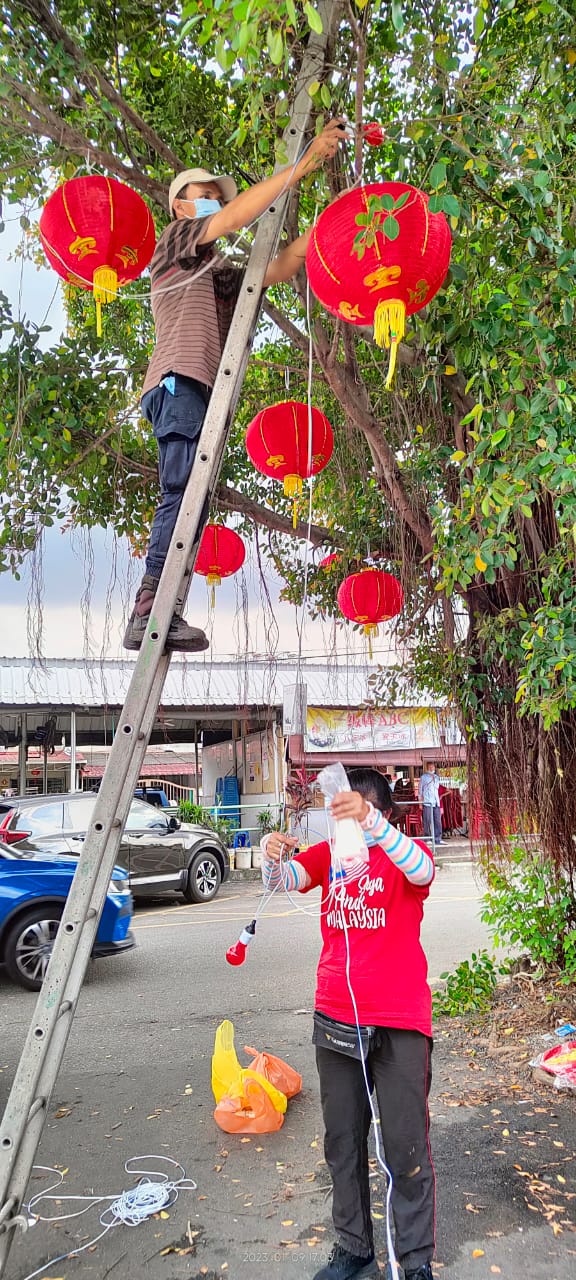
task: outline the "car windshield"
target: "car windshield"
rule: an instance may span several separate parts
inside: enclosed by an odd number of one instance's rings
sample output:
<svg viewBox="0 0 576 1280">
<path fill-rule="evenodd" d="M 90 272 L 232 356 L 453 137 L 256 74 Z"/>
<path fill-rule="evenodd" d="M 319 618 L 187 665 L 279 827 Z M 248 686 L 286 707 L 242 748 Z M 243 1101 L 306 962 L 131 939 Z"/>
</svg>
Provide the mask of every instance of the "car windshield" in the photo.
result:
<svg viewBox="0 0 576 1280">
<path fill-rule="evenodd" d="M 127 820 L 125 830 L 141 830 L 147 828 L 167 830 L 169 825 L 159 809 L 140 800 L 133 799 Z M 69 801 L 69 807 L 72 820 L 72 825 L 75 830 L 85 831 L 91 821 L 96 800 L 96 794 Z"/>
<path fill-rule="evenodd" d="M 160 809 L 145 802 L 134 798 L 131 805 L 125 829 L 128 830 L 141 830 L 145 828 L 151 828 L 164 830 L 168 829 L 168 823 L 166 818 Z"/>
</svg>

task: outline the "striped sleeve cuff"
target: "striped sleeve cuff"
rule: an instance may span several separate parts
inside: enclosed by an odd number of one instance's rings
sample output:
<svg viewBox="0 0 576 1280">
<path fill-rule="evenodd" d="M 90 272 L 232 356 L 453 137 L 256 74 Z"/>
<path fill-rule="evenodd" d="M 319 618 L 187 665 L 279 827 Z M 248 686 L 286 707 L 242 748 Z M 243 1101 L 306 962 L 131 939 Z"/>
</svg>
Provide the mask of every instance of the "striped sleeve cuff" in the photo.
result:
<svg viewBox="0 0 576 1280">
<path fill-rule="evenodd" d="M 370 812 L 363 825 L 365 829 L 365 840 L 369 847 L 377 844 L 384 849 L 390 859 L 402 872 L 411 883 L 422 886 L 431 883 L 434 875 L 434 865 L 430 856 L 410 838 L 392 826 L 378 810 L 374 810 L 374 818 Z"/>
<path fill-rule="evenodd" d="M 270 891 L 274 891 L 282 885 L 289 890 L 302 890 L 307 888 L 311 882 L 309 874 L 301 863 L 293 859 L 282 862 L 278 860 L 268 858 L 266 852 L 266 836 L 260 841 L 263 855 L 261 869 L 262 880 L 265 888 Z"/>
</svg>

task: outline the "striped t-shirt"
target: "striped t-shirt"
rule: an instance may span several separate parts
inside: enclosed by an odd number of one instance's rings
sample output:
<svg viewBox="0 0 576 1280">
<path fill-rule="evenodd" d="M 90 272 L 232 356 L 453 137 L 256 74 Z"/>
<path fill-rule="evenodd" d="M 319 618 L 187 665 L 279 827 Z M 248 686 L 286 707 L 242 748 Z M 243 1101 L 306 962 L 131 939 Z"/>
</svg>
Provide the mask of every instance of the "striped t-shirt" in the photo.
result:
<svg viewBox="0 0 576 1280">
<path fill-rule="evenodd" d="M 156 387 L 167 373 L 176 373 L 194 378 L 208 386 L 213 386 L 243 278 L 242 270 L 226 264 L 215 252 L 214 243 L 198 245 L 198 239 L 205 226 L 204 219 L 180 219 L 171 222 L 159 238 L 150 266 L 152 308 L 156 330 L 156 342 L 144 383 L 142 395 Z"/>
</svg>

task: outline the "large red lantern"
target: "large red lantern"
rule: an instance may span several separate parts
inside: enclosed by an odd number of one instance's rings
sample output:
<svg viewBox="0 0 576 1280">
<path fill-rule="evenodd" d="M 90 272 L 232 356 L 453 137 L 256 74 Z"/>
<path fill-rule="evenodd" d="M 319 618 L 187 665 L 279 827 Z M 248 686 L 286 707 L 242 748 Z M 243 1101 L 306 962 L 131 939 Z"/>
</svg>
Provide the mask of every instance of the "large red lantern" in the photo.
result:
<svg viewBox="0 0 576 1280">
<path fill-rule="evenodd" d="M 49 198 L 40 216 L 39 229 L 44 250 L 51 265 L 68 283 L 93 290 L 97 313 L 97 334 L 101 335 L 101 305 L 114 299 L 119 287 L 137 278 L 149 263 L 155 248 L 155 232 L 153 220 L 145 202 L 136 192 L 119 181 L 98 174 L 70 179 L 58 188 Z"/>
<path fill-rule="evenodd" d="M 251 421 L 246 434 L 246 446 L 249 457 L 259 471 L 263 474 L 284 482 L 284 494 L 294 499 L 294 527 L 296 527 L 297 499 L 302 491 L 302 480 L 322 471 L 331 458 L 333 450 L 333 432 L 329 421 L 321 411 L 304 403 L 286 400 L 263 410 Z"/>
<path fill-rule="evenodd" d="M 451 246 L 450 229 L 443 213 L 430 213 L 428 196 L 404 182 L 372 183 L 352 190 L 338 199 L 321 214 L 312 231 L 306 257 L 307 272 L 311 287 L 318 299 L 334 315 L 360 327 L 373 324 L 376 344 L 392 348 L 386 387 L 391 386 L 396 360 L 397 347 L 405 333 L 405 318 L 428 304 L 442 285 L 449 266 Z"/>
<path fill-rule="evenodd" d="M 395 616 L 401 611 L 404 601 L 404 594 L 400 582 L 392 575 L 376 568 L 369 567 L 345 578 L 341 584 L 337 594 L 337 599 L 340 610 L 346 618 L 362 625 L 364 634 L 368 637 L 370 653 L 372 653 L 371 639 L 378 633 L 378 624 Z"/>
<path fill-rule="evenodd" d="M 207 583 L 212 589 L 212 602 L 214 602 L 215 587 L 221 584 L 221 579 L 235 574 L 243 565 L 246 552 L 243 540 L 236 532 L 222 525 L 207 524 L 203 532 L 195 565 L 195 572 L 206 577 Z"/>
</svg>

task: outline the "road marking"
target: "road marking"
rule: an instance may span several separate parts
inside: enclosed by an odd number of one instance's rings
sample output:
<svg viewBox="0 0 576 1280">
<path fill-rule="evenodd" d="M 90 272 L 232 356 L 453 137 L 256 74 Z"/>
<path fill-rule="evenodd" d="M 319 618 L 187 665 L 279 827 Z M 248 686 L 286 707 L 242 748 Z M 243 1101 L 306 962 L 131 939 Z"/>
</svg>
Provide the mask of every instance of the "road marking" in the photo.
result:
<svg viewBox="0 0 576 1280">
<path fill-rule="evenodd" d="M 138 917 L 143 918 L 146 916 L 172 913 L 176 910 L 196 910 L 209 907 L 210 903 L 190 904 L 182 904 L 176 902 L 166 907 L 151 908 L 148 910 L 138 912 Z M 241 894 L 235 894 L 226 897 L 220 901 L 220 905 L 218 909 L 222 909 L 227 902 L 239 899 L 245 896 Z"/>
<path fill-rule="evenodd" d="M 429 898 L 425 905 L 425 911 L 432 905 L 440 905 L 451 902 L 462 902 L 469 901 L 480 902 L 481 898 L 481 895 L 468 895 L 466 896 L 450 896 Z"/>
<path fill-rule="evenodd" d="M 241 915 L 230 915 L 216 919 L 212 918 L 195 919 L 188 915 L 186 918 L 172 921 L 166 921 L 156 924 L 145 924 L 141 925 L 133 922 L 132 929 L 137 931 L 154 929 L 173 928 L 189 925 L 195 926 L 208 925 L 215 923 L 220 923 L 239 921 L 246 923 L 246 912 Z M 299 916 L 303 913 L 294 908 L 286 911 L 263 913 L 258 917 L 259 920 L 274 919 L 292 916 Z"/>
</svg>

